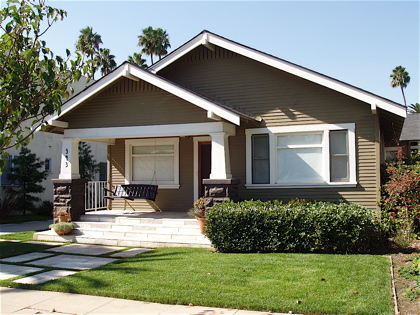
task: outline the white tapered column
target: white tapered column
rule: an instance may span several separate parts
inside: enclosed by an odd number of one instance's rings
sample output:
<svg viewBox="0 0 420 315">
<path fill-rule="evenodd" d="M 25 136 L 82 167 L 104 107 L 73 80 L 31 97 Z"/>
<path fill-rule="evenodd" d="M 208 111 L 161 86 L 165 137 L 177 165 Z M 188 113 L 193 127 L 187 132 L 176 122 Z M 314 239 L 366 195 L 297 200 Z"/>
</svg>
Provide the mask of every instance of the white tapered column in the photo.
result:
<svg viewBox="0 0 420 315">
<path fill-rule="evenodd" d="M 219 133 L 214 133 L 210 134 L 212 141 L 211 166 L 211 170 L 210 179 L 231 179 L 232 177 L 230 164 L 229 143 L 228 139 L 229 135 L 224 132 Z"/>
<path fill-rule="evenodd" d="M 62 141 L 61 169 L 59 175 L 59 179 L 76 179 L 80 178 L 79 169 L 78 145 L 79 141 L 78 139 L 68 139 L 64 138 Z"/>
</svg>

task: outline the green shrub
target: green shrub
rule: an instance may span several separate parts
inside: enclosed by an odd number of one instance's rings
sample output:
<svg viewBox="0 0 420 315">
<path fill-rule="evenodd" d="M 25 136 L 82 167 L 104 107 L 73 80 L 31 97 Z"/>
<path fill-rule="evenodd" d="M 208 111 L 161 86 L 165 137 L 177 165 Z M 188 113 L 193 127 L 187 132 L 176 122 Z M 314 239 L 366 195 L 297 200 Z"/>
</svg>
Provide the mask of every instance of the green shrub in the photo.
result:
<svg viewBox="0 0 420 315">
<path fill-rule="evenodd" d="M 266 202 L 258 201 L 245 201 L 240 203 L 228 202 L 215 206 L 208 212 L 206 224 L 206 234 L 216 249 L 221 252 L 316 252 L 339 253 L 365 253 L 371 251 L 374 246 L 378 244 L 381 238 L 378 218 L 374 212 L 360 205 L 340 203 L 339 204 L 319 202 L 301 202 L 285 205 L 277 201 Z"/>
<path fill-rule="evenodd" d="M 41 202 L 41 203 L 35 210 L 35 214 L 45 216 L 52 216 L 53 208 L 53 204 L 52 202 L 48 200 L 45 200 Z"/>
</svg>

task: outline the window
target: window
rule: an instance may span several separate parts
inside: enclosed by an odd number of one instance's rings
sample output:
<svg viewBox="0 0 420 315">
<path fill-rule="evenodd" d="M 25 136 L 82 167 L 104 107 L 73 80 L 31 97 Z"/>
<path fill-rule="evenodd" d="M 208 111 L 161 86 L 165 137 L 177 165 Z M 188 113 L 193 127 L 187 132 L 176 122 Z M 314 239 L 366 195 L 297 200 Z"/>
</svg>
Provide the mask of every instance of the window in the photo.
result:
<svg viewBox="0 0 420 315">
<path fill-rule="evenodd" d="M 355 124 L 315 125 L 246 129 L 247 141 L 247 187 L 263 188 L 324 186 L 341 185 L 356 185 L 355 128 Z"/>
<path fill-rule="evenodd" d="M 166 139 L 156 139 L 126 140 L 126 182 L 134 184 L 156 184 L 163 188 L 179 188 L 179 138 L 168 138 Z"/>
<path fill-rule="evenodd" d="M 44 162 L 45 171 L 49 173 L 52 173 L 53 172 L 52 163 L 52 159 L 50 158 L 46 158 Z"/>
<path fill-rule="evenodd" d="M 11 169 L 17 166 L 15 164 L 10 161 L 19 155 L 11 155 L 7 158 L 6 159 L 6 163 L 5 168 L 3 172 L 0 176 L 0 182 L 1 186 L 8 186 L 17 185 L 13 183 L 8 179 L 8 174 L 12 173 Z"/>
<path fill-rule="evenodd" d="M 270 173 L 269 175 L 270 170 L 269 163 L 269 139 L 268 134 L 256 134 L 252 136 L 252 172 L 253 170 L 252 179 L 252 184 L 260 184 L 269 183 Z"/>
</svg>

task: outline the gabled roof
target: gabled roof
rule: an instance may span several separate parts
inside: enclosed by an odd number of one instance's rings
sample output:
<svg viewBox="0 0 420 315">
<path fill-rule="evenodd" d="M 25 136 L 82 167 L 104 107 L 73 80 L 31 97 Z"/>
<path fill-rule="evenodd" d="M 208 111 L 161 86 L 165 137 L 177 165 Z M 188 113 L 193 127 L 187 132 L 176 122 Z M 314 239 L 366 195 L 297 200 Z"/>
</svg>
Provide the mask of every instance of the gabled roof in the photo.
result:
<svg viewBox="0 0 420 315">
<path fill-rule="evenodd" d="M 420 140 L 420 113 L 418 113 L 408 114 L 404 122 L 403 128 L 401 133 L 400 140 L 405 141 Z"/>
<path fill-rule="evenodd" d="M 110 73 L 86 88 L 82 91 L 71 98 L 62 106 L 60 114 L 55 114 L 47 118 L 47 124 L 65 127 L 65 122 L 56 121 L 65 114 L 72 110 L 85 101 L 105 89 L 118 79 L 125 77 L 137 81 L 142 80 L 170 93 L 195 105 L 203 109 L 208 111 L 208 117 L 219 117 L 240 126 L 240 118 L 244 118 L 250 120 L 256 120 L 250 116 L 200 95 L 155 74 L 129 62 L 125 62 Z"/>
<path fill-rule="evenodd" d="M 149 70 L 157 74 L 161 70 L 180 58 L 197 47 L 203 45 L 211 49 L 213 45 L 218 46 L 244 56 L 281 70 L 329 88 L 369 104 L 374 112 L 377 107 L 405 118 L 406 116 L 406 111 L 405 107 L 399 104 L 351 85 L 289 62 L 279 58 L 243 45 L 207 31 L 204 31 L 162 59 L 151 66 Z"/>
</svg>

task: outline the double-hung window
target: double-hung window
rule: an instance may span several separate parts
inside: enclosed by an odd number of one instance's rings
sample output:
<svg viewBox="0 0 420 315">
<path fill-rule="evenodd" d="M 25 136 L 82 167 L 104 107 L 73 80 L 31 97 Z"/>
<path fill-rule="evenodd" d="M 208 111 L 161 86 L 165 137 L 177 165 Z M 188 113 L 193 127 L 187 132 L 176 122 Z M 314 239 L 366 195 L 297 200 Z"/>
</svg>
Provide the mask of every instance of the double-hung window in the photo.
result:
<svg viewBox="0 0 420 315">
<path fill-rule="evenodd" d="M 131 184 L 157 184 L 161 188 L 179 188 L 179 138 L 163 138 L 161 139 L 146 139 L 126 140 L 126 183 Z"/>
<path fill-rule="evenodd" d="M 297 187 L 347 185 L 356 185 L 355 124 L 329 124 L 249 129 L 246 131 L 247 139 L 247 187 L 256 188 Z"/>
</svg>

